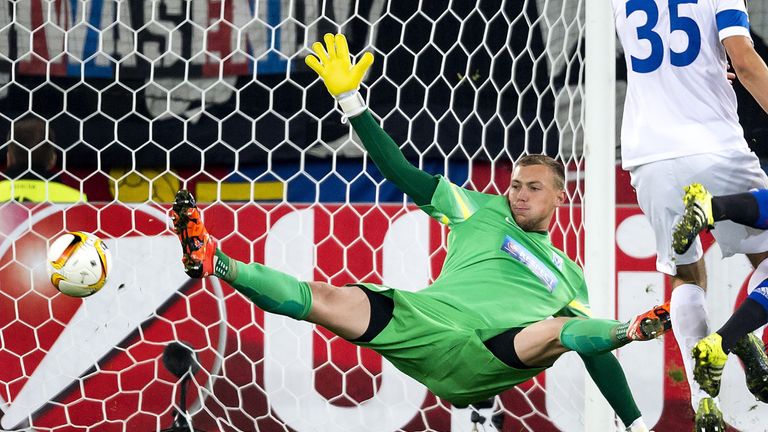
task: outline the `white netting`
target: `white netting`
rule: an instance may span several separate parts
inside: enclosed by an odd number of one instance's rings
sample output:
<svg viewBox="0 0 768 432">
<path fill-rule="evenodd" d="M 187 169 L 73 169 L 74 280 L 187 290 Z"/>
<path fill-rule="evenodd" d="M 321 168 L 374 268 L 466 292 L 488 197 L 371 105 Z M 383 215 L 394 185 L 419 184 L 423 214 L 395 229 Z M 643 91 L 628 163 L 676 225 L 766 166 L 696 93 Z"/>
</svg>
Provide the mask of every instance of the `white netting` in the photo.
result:
<svg viewBox="0 0 768 432">
<path fill-rule="evenodd" d="M 303 64 L 304 49 L 327 32 L 345 32 L 352 52 L 372 51 L 377 57 L 363 88 L 373 112 L 409 157 L 425 169 L 482 191 L 505 192 L 510 162 L 522 154 L 546 152 L 568 166 L 570 207 L 560 209 L 552 239 L 581 264 L 581 225 L 584 46 L 584 0 L 432 1 L 181 1 L 35 0 L 0 2 L 0 131 L 7 134 L 16 122 L 31 115 L 46 121 L 63 170 L 54 178 L 88 194 L 89 203 L 59 205 L 10 202 L 0 205 L 0 402 L 2 429 L 132 431 L 170 428 L 173 401 L 178 404 L 177 380 L 162 366 L 161 355 L 166 344 L 179 339 L 194 348 L 201 367 L 189 389 L 190 419 L 199 430 L 381 430 L 471 430 L 470 413 L 439 400 L 374 354 L 303 323 L 263 313 L 225 284 L 189 281 L 181 271 L 179 246 L 167 227 L 166 212 L 176 190 L 186 185 L 204 205 L 207 224 L 225 252 L 245 262 L 256 260 L 299 277 L 341 284 L 365 279 L 415 291 L 437 276 L 444 254 L 445 232 L 413 207 L 369 165 L 322 84 Z M 583 425 L 583 377 L 573 371 L 579 359 L 567 358 L 552 372 L 500 395 L 482 415 L 504 422 L 504 430 L 575 430 Z M 43 255 L 49 240 L 65 230 L 92 231 L 106 240 L 116 262 L 108 284 L 101 292 L 83 301 L 58 294 L 46 278 Z M 45 167 L 28 165 L 5 176 L 47 177 Z"/>
</svg>

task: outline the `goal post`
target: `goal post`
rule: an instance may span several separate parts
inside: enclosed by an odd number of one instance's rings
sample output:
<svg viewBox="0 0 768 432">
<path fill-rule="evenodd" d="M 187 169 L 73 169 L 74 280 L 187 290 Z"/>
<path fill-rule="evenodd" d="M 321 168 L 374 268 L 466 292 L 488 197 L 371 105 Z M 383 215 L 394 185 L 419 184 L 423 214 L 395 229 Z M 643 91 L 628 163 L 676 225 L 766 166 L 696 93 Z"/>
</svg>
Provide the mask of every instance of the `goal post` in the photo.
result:
<svg viewBox="0 0 768 432">
<path fill-rule="evenodd" d="M 584 144 L 585 170 L 584 205 L 585 255 L 584 269 L 586 283 L 589 288 L 591 308 L 596 317 L 616 318 L 616 264 L 615 247 L 616 205 L 616 93 L 615 89 L 616 75 L 616 40 L 611 3 L 607 1 L 586 1 L 585 107 Z M 615 430 L 615 415 L 605 399 L 588 376 L 585 394 L 585 430 Z"/>
</svg>

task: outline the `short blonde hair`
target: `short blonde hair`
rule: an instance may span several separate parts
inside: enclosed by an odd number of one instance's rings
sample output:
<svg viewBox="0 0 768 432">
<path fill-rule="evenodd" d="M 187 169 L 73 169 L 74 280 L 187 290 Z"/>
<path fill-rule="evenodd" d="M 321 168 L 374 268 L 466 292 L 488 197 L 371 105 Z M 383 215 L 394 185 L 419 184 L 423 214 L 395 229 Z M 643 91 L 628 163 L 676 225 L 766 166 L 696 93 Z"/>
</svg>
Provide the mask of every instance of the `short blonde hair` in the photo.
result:
<svg viewBox="0 0 768 432">
<path fill-rule="evenodd" d="M 560 190 L 564 190 L 565 184 L 565 170 L 562 163 L 549 156 L 542 154 L 531 154 L 523 156 L 515 162 L 514 166 L 525 166 L 542 165 L 551 169 L 555 176 L 556 187 Z"/>
</svg>

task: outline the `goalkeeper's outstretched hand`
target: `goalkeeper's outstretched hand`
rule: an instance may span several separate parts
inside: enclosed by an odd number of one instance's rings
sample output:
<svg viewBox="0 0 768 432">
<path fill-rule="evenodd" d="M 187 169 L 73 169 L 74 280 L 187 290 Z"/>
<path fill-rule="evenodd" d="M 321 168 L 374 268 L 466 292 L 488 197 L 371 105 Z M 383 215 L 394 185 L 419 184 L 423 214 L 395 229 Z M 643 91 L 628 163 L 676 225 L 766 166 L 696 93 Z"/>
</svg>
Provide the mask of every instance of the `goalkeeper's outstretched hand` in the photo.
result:
<svg viewBox="0 0 768 432">
<path fill-rule="evenodd" d="M 352 65 L 346 39 L 342 34 L 333 35 L 328 33 L 324 35 L 325 48 L 321 42 L 316 42 L 311 46 L 316 55 L 309 55 L 305 57 L 305 63 L 318 74 L 331 94 L 338 99 L 342 98 L 346 95 L 356 92 L 366 72 L 374 62 L 374 55 L 367 51 L 357 64 Z"/>
</svg>

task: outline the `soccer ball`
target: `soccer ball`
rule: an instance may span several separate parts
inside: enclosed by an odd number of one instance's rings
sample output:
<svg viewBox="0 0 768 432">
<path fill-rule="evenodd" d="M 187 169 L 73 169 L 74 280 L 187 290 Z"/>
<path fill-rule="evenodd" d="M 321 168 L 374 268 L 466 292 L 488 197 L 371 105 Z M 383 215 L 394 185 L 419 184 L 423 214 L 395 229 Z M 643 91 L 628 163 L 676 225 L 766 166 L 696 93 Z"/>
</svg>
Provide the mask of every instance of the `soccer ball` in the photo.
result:
<svg viewBox="0 0 768 432">
<path fill-rule="evenodd" d="M 48 249 L 47 260 L 47 270 L 50 281 L 61 292 L 72 297 L 84 297 L 92 295 L 103 287 L 106 282 L 108 273 L 111 268 L 111 255 L 105 243 L 94 235 L 84 232 L 75 231 L 65 233 L 53 241 Z"/>
</svg>

